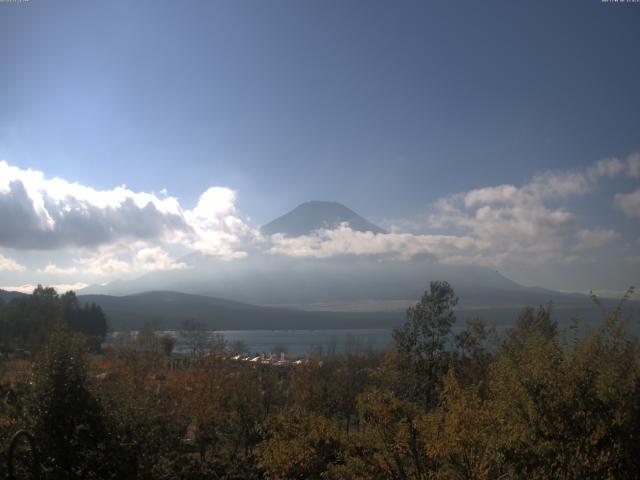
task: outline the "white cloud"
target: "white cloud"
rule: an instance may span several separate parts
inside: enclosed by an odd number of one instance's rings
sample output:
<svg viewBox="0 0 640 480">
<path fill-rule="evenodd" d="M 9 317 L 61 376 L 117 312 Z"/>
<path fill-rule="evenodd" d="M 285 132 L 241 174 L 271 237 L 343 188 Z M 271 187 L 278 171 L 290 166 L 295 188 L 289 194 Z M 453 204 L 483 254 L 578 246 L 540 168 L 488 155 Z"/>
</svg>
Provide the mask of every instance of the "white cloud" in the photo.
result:
<svg viewBox="0 0 640 480">
<path fill-rule="evenodd" d="M 372 255 L 395 256 L 403 258 L 409 258 L 419 255 L 429 254 L 438 257 L 463 252 L 479 250 L 480 246 L 477 241 L 469 237 L 446 235 L 418 235 L 402 233 L 375 234 L 371 232 L 354 231 L 344 222 L 337 228 L 333 230 L 323 229 L 317 231 L 310 235 L 295 237 L 286 237 L 280 234 L 273 235 L 271 239 L 272 245 L 268 251 L 273 254 L 282 254 L 295 257 L 311 257 L 322 258 L 339 255 Z"/>
<path fill-rule="evenodd" d="M 43 285 L 47 287 L 52 287 L 59 293 L 64 293 L 71 290 L 76 291 L 86 288 L 89 285 L 87 284 L 79 282 L 78 283 L 68 284 L 57 284 Z M 0 289 L 8 291 L 12 291 L 25 293 L 30 294 L 36 289 L 37 285 L 31 284 L 22 284 L 24 285 L 10 286 L 0 286 Z"/>
<path fill-rule="evenodd" d="M 573 250 L 577 252 L 583 252 L 596 249 L 604 246 L 610 242 L 620 237 L 620 234 L 613 230 L 607 229 L 581 229 L 576 232 L 576 236 L 577 242 L 574 247 Z"/>
<path fill-rule="evenodd" d="M 552 262 L 567 265 L 592 263 L 595 259 L 580 253 L 599 248 L 620 237 L 619 233 L 609 229 L 578 229 L 579 218 L 567 205 L 568 199 L 587 195 L 595 191 L 599 180 L 632 173 L 638 155 L 629 157 L 626 162 L 613 158 L 603 160 L 583 170 L 543 172 L 521 186 L 506 184 L 480 188 L 447 196 L 436 201 L 424 227 L 441 231 L 441 235 L 400 233 L 398 226 L 409 225 L 411 230 L 417 231 L 417 222 L 397 222 L 388 234 L 379 234 L 355 232 L 344 225 L 335 230 L 320 230 L 311 235 L 291 238 L 276 235 L 271 238 L 270 252 L 292 256 L 323 257 L 338 255 L 392 255 L 405 258 L 423 254 L 431 255 L 443 264 L 464 265 L 478 265 L 495 267 L 517 264 L 532 266 L 544 265 Z M 619 195 L 616 200 L 630 216 L 639 208 L 640 198 Z"/>
<path fill-rule="evenodd" d="M 101 191 L 57 178 L 46 179 L 42 172 L 17 168 L 0 160 L 0 223 L 4 226 L 0 233 L 0 245 L 23 249 L 57 249 L 72 246 L 90 247 L 109 243 L 119 239 L 162 239 L 176 234 L 189 232 L 190 228 L 186 223 L 177 200 L 171 197 L 160 199 L 152 194 L 132 191 L 123 186 L 105 191 Z"/>
<path fill-rule="evenodd" d="M 566 252 L 566 244 L 575 244 L 573 252 L 582 252 L 598 248 L 619 237 L 618 233 L 609 229 L 575 230 L 580 218 L 559 201 L 589 194 L 596 190 L 598 179 L 615 177 L 625 174 L 629 176 L 637 175 L 640 162 L 640 154 L 633 154 L 624 162 L 615 158 L 605 159 L 586 169 L 563 172 L 547 172 L 537 175 L 530 181 L 519 187 L 512 185 L 503 185 L 481 188 L 448 196 L 437 201 L 434 205 L 435 210 L 428 218 L 427 227 L 452 230 L 473 238 L 485 246 L 484 250 L 480 255 L 440 260 L 464 264 L 469 258 L 474 264 L 499 265 L 507 263 L 538 264 L 557 262 L 568 264 L 591 262 L 592 259 Z M 628 195 L 616 195 L 615 202 L 630 216 L 640 217 L 640 190 Z M 578 240 L 572 238 L 574 233 Z"/>
<path fill-rule="evenodd" d="M 634 152 L 627 157 L 624 161 L 614 157 L 602 160 L 598 162 L 587 170 L 587 174 L 592 180 L 596 180 L 600 177 L 604 177 L 613 178 L 623 174 L 631 178 L 640 178 L 640 152 Z"/>
<path fill-rule="evenodd" d="M 615 195 L 614 199 L 615 203 L 619 206 L 628 217 L 635 218 L 640 218 L 640 188 L 631 193 L 625 194 L 619 194 Z"/>
<path fill-rule="evenodd" d="M 0 245 L 25 250 L 60 250 L 74 248 L 93 249 L 111 245 L 143 241 L 158 246 L 162 244 L 176 244 L 226 258 L 236 258 L 247 254 L 236 250 L 245 237 L 256 237 L 255 232 L 238 216 L 235 206 L 236 192 L 224 187 L 212 187 L 202 194 L 195 208 L 191 210 L 182 208 L 177 199 L 162 192 L 163 199 L 151 193 L 133 191 L 123 186 L 101 191 L 58 178 L 47 179 L 42 172 L 12 166 L 0 160 L 0 225 Z M 122 259 L 112 258 L 104 265 L 89 264 L 90 271 L 127 271 Z M 53 264 L 44 268 L 43 273 L 64 273 Z"/>
<path fill-rule="evenodd" d="M 75 260 L 83 273 L 91 275 L 105 277 L 121 275 L 132 272 L 132 263 L 128 261 L 123 260 L 116 255 L 111 253 L 99 253 L 92 256 L 79 258 Z"/>
<path fill-rule="evenodd" d="M 627 217 L 636 218 L 640 218 L 640 188 L 634 192 L 628 193 L 621 193 L 617 194 L 614 198 L 615 203 L 620 207 Z"/>
<path fill-rule="evenodd" d="M 236 195 L 233 190 L 222 187 L 214 187 L 209 189 L 201 195 L 195 208 L 185 212 L 185 217 L 189 225 L 193 228 L 195 235 L 190 243 L 190 247 L 203 253 L 210 255 L 220 256 L 227 259 L 242 258 L 248 254 L 244 251 L 236 249 L 244 241 L 250 241 L 259 237 L 258 231 L 251 228 L 237 216 L 237 211 L 235 205 Z"/>
<path fill-rule="evenodd" d="M 477 189 L 443 198 L 434 204 L 435 211 L 428 218 L 428 227 L 457 231 L 461 234 L 472 238 L 483 247 L 483 255 L 470 257 L 471 263 L 498 266 L 508 262 L 531 264 L 545 263 L 563 257 L 563 241 L 575 227 L 576 215 L 563 207 L 550 207 L 545 203 L 545 199 L 584 194 L 588 189 L 583 177 L 577 174 L 546 174 L 535 177 L 532 182 L 520 187 L 505 185 Z M 441 260 L 459 264 L 465 262 L 465 258 L 455 257 Z"/>
<path fill-rule="evenodd" d="M 559 171 L 549 171 L 544 173 L 537 175 L 529 183 L 524 185 L 521 189 L 522 194 L 526 197 L 530 196 L 538 199 L 561 198 L 583 195 L 588 193 L 592 190 L 593 186 L 587 175 L 579 171 L 569 171 L 565 172 Z"/>
<path fill-rule="evenodd" d="M 127 246 L 117 245 L 102 248 L 93 255 L 77 258 L 73 261 L 78 265 L 77 271 L 94 276 L 108 277 L 162 270 L 168 271 L 188 268 L 187 264 L 174 260 L 162 247 L 153 247 L 146 245 L 142 241 Z"/>
<path fill-rule="evenodd" d="M 0 272 L 4 271 L 7 272 L 21 272 L 25 270 L 24 266 L 19 264 L 15 261 L 0 254 Z"/>
<path fill-rule="evenodd" d="M 594 178 L 600 177 L 602 176 L 612 178 L 617 176 L 622 173 L 625 169 L 625 163 L 620 160 L 616 158 L 610 158 L 599 161 L 595 165 L 588 169 L 588 173 Z"/>
<path fill-rule="evenodd" d="M 339 255 L 367 255 L 406 258 L 428 254 L 443 264 L 478 265 L 497 267 L 509 264 L 539 265 L 551 262 L 570 264 L 594 261 L 580 253 L 602 247 L 619 236 L 615 231 L 604 229 L 579 229 L 579 218 L 567 205 L 571 198 L 590 194 L 605 179 L 621 176 L 638 177 L 640 154 L 633 154 L 624 161 L 614 158 L 605 159 L 583 170 L 543 172 L 521 186 L 508 184 L 478 188 L 444 197 L 435 203 L 426 223 L 409 222 L 414 233 L 406 233 L 394 228 L 387 234 L 357 232 L 344 225 L 334 230 L 321 230 L 302 237 L 290 238 L 277 235 L 267 239 L 240 217 L 236 207 L 236 192 L 226 187 L 211 187 L 200 196 L 194 208 L 188 210 L 163 190 L 160 195 L 132 191 L 123 186 L 101 191 L 57 178 L 46 179 L 41 172 L 21 169 L 0 161 L 0 245 L 16 248 L 63 251 L 73 255 L 73 264 L 62 267 L 50 262 L 37 273 L 56 275 L 86 275 L 110 277 L 156 270 L 175 270 L 187 268 L 186 264 L 171 257 L 168 252 L 189 249 L 231 260 L 244 257 L 252 246 L 263 247 L 270 253 L 301 257 L 327 257 Z M 616 195 L 614 201 L 628 216 L 640 218 L 640 190 L 631 193 Z M 0 256 L 0 270 L 25 268 Z"/>
<path fill-rule="evenodd" d="M 50 262 L 45 266 L 45 267 L 37 270 L 38 273 L 50 274 L 55 275 L 67 275 L 76 274 L 79 270 L 75 267 L 60 267 Z"/>
<path fill-rule="evenodd" d="M 153 248 L 145 248 L 138 251 L 135 256 L 135 266 L 138 270 L 147 271 L 153 271 L 162 270 L 167 271 L 184 269 L 188 267 L 186 263 L 178 262 L 171 258 L 168 253 L 158 246 Z"/>
<path fill-rule="evenodd" d="M 633 178 L 640 178 L 640 152 L 630 155 L 627 159 L 627 175 Z"/>
</svg>

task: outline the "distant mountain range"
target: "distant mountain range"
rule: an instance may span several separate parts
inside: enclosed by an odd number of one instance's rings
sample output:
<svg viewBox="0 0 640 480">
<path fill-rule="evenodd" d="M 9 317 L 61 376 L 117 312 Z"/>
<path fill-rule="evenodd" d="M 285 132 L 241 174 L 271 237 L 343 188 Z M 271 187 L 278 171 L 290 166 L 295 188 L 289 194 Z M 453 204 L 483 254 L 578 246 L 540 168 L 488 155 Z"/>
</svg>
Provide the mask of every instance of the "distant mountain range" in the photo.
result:
<svg viewBox="0 0 640 480">
<path fill-rule="evenodd" d="M 105 312 L 113 329 L 138 328 L 146 322 L 155 322 L 163 329 L 177 329 L 183 320 L 190 319 L 201 321 L 213 329 L 230 330 L 314 329 L 369 328 L 390 328 L 400 324 L 404 315 L 399 312 L 373 312 L 375 313 L 306 311 L 282 308 L 264 307 L 212 297 L 188 294 L 172 291 L 155 291 L 119 297 L 100 295 L 82 295 L 78 298 L 83 302 L 92 302 L 101 306 Z"/>
<path fill-rule="evenodd" d="M 398 302 L 389 309 L 374 305 L 368 305 L 379 311 L 346 311 L 324 310 L 322 305 L 307 306 L 307 310 L 288 308 L 264 307 L 212 297 L 188 294 L 172 291 L 154 291 L 124 296 L 94 295 L 79 295 L 79 300 L 84 303 L 95 303 L 101 306 L 107 316 L 111 330 L 138 329 L 147 322 L 159 329 L 178 329 L 182 321 L 191 319 L 203 322 L 208 328 L 218 330 L 299 330 L 395 328 L 406 319 L 405 308 L 418 300 Z M 499 327 L 512 325 L 523 308 L 518 305 L 457 307 L 457 328 L 462 327 L 467 319 L 482 318 L 492 325 Z M 562 303 L 555 307 L 555 317 L 563 324 L 574 315 L 580 318 L 583 324 L 593 324 L 601 319 L 600 312 L 587 302 Z M 17 301 L 27 294 L 0 290 L 0 298 L 6 302 Z"/>
<path fill-rule="evenodd" d="M 404 317 L 404 307 L 419 299 L 432 280 L 445 280 L 451 283 L 460 299 L 459 309 L 463 317 L 480 316 L 494 323 L 514 322 L 518 312 L 528 305 L 537 306 L 553 302 L 560 320 L 567 320 L 573 315 L 594 319 L 598 314 L 588 296 L 577 294 L 569 294 L 538 288 L 525 287 L 488 268 L 468 266 L 445 266 L 427 256 L 404 260 L 355 255 L 324 258 L 296 258 L 259 251 L 252 251 L 247 258 L 229 261 L 194 253 L 180 259 L 190 268 L 169 272 L 152 272 L 131 281 L 113 282 L 104 286 L 93 286 L 78 292 L 87 301 L 94 301 L 102 306 L 116 323 L 128 319 L 138 323 L 144 319 L 161 318 L 172 324 L 187 317 L 195 317 L 211 322 L 221 328 L 328 328 L 398 324 Z M 264 235 L 280 234 L 290 237 L 305 235 L 322 228 L 334 228 L 346 221 L 353 230 L 383 233 L 383 230 L 339 203 L 314 201 L 305 203 L 262 227 Z M 357 307 L 364 304 L 366 313 Z"/>
</svg>

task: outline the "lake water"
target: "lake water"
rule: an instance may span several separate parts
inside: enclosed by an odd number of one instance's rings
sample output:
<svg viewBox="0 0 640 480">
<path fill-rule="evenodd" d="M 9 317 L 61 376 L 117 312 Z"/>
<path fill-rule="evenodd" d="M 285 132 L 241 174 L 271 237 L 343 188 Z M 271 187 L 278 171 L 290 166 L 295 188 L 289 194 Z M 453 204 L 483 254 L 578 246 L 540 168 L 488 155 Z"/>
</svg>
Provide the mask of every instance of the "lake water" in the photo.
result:
<svg viewBox="0 0 640 480">
<path fill-rule="evenodd" d="M 230 330 L 201 332 L 212 338 L 217 334 L 222 334 L 228 345 L 233 346 L 234 342 L 243 342 L 246 347 L 247 353 L 255 354 L 272 352 L 275 356 L 283 351 L 291 357 L 305 357 L 313 354 L 330 355 L 336 353 L 343 353 L 364 354 L 372 352 L 382 352 L 389 346 L 392 340 L 392 329 L 319 329 L 317 330 Z M 155 331 L 156 335 L 171 335 L 177 340 L 173 352 L 182 353 L 190 353 L 190 347 L 186 344 L 183 336 L 178 331 Z M 126 332 L 113 332 L 107 335 L 104 346 L 118 342 L 117 337 Z M 461 331 L 464 325 L 452 325 L 449 341 L 453 341 L 454 336 Z M 504 332 L 508 325 L 493 325 L 497 334 Z M 136 335 L 135 331 L 125 333 Z"/>
<path fill-rule="evenodd" d="M 209 332 L 212 336 L 216 333 L 221 333 L 229 344 L 240 341 L 244 343 L 250 353 L 271 352 L 278 354 L 283 351 L 292 356 L 307 356 L 313 353 L 329 354 L 350 352 L 356 353 L 379 352 L 385 350 L 392 340 L 390 329 L 339 329 L 334 330 L 231 330 L 215 332 Z M 162 335 L 167 334 L 175 337 L 177 342 L 174 351 L 187 353 L 188 348 L 182 341 L 181 335 L 174 331 L 162 331 L 155 334 Z M 110 334 L 106 340 L 105 345 L 112 344 L 121 332 L 115 332 Z"/>
</svg>

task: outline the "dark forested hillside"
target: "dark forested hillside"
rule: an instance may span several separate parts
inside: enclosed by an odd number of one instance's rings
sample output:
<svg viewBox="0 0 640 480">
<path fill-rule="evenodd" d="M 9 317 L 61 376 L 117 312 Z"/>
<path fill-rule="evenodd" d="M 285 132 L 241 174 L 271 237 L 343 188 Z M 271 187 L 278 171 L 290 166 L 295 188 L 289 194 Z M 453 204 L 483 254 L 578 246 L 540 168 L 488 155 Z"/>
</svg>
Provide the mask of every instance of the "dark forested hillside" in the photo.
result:
<svg viewBox="0 0 640 480">
<path fill-rule="evenodd" d="M 19 294 L 12 295 L 7 294 L 0 305 L 0 344 L 5 352 L 17 348 L 37 351 L 44 345 L 56 323 L 64 324 L 72 330 L 83 334 L 88 338 L 93 349 L 98 349 L 108 330 L 107 319 L 102 309 L 94 303 L 88 302 L 81 304 L 74 292 L 67 292 L 61 295 L 56 292 L 54 288 L 38 286 L 31 295 Z"/>
<path fill-rule="evenodd" d="M 211 297 L 166 291 L 157 291 L 120 297 L 103 295 L 83 295 L 78 297 L 82 302 L 98 304 L 106 313 L 113 329 L 126 328 L 138 328 L 147 322 L 154 322 L 166 329 L 175 329 L 184 319 L 193 319 L 204 323 L 209 329 L 235 329 L 239 330 L 274 329 L 324 329 L 347 328 L 394 328 L 403 318 L 403 312 L 374 312 L 370 313 L 350 312 L 317 312 L 258 306 Z"/>
</svg>

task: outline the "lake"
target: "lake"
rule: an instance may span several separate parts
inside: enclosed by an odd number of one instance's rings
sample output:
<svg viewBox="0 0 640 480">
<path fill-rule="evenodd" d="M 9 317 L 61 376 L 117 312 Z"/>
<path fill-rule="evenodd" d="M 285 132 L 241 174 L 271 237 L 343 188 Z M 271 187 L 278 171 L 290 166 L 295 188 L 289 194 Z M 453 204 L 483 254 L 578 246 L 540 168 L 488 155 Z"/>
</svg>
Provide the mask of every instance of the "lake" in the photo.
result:
<svg viewBox="0 0 640 480">
<path fill-rule="evenodd" d="M 336 329 L 334 330 L 228 330 L 208 333 L 212 336 L 216 333 L 221 333 L 229 344 L 240 341 L 244 343 L 250 353 L 271 352 L 278 354 L 283 351 L 292 356 L 299 357 L 317 353 L 327 354 L 348 352 L 353 353 L 379 352 L 385 350 L 392 340 L 390 329 Z M 187 346 L 182 342 L 178 331 L 157 331 L 156 335 L 170 335 L 176 338 L 177 342 L 174 351 L 184 353 L 188 352 Z M 113 332 L 106 338 L 105 345 L 113 344 L 118 335 L 124 332 Z"/>
</svg>

